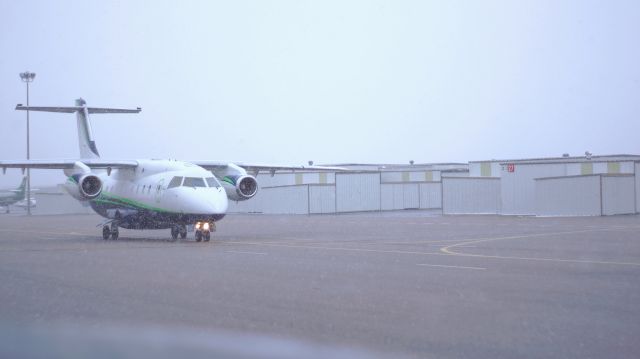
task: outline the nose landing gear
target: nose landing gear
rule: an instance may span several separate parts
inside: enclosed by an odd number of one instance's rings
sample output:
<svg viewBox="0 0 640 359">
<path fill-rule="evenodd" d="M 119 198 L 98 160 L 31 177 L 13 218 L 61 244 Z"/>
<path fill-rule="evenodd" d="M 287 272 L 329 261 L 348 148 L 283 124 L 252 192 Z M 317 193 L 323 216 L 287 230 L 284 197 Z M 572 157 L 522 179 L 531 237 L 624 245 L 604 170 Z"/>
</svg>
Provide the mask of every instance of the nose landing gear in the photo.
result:
<svg viewBox="0 0 640 359">
<path fill-rule="evenodd" d="M 210 222 L 196 222 L 194 229 L 195 229 L 195 238 L 197 242 L 199 242 L 203 240 L 207 242 L 210 241 L 211 236 L 211 232 L 216 230 L 215 224 L 214 222 L 208 223 Z"/>
<path fill-rule="evenodd" d="M 214 232 L 216 229 L 214 222 L 196 222 L 194 226 L 195 235 L 195 239 L 197 242 L 206 241 L 204 242 L 210 241 L 211 237 L 211 232 Z M 173 225 L 170 230 L 172 240 L 176 240 L 179 235 L 181 239 L 186 238 L 187 234 L 187 229 L 186 225 Z"/>
</svg>

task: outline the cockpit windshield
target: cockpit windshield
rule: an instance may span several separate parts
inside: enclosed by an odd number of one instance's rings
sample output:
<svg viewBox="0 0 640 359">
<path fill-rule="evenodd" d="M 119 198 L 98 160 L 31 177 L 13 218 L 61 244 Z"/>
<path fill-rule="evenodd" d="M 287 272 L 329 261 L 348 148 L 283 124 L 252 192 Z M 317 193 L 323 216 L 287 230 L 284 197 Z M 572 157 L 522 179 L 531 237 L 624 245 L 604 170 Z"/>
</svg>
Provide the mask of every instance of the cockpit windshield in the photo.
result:
<svg viewBox="0 0 640 359">
<path fill-rule="evenodd" d="M 217 188 L 221 187 L 221 185 L 218 180 L 214 177 L 209 177 L 207 178 L 206 179 L 207 183 L 210 188 Z"/>
<path fill-rule="evenodd" d="M 183 186 L 188 187 L 199 187 L 220 188 L 221 186 L 218 180 L 214 177 L 200 178 L 202 177 L 185 177 L 177 176 L 172 178 L 167 188 L 169 189 L 171 188 Z"/>
<path fill-rule="evenodd" d="M 188 187 L 207 187 L 203 178 L 199 177 L 185 177 L 183 184 L 183 186 Z"/>
<path fill-rule="evenodd" d="M 177 176 L 175 177 L 173 177 L 169 184 L 167 188 L 172 188 L 181 186 L 183 178 L 184 177 Z"/>
</svg>

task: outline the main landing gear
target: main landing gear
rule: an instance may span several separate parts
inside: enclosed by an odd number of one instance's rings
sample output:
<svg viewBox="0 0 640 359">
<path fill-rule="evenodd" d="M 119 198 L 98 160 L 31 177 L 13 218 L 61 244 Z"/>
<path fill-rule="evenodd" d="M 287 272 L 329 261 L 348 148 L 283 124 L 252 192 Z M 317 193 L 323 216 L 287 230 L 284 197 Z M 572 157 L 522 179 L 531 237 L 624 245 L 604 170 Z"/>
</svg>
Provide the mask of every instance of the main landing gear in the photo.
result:
<svg viewBox="0 0 640 359">
<path fill-rule="evenodd" d="M 215 224 L 214 222 L 208 223 L 210 222 L 197 222 L 194 227 L 195 233 L 195 238 L 197 242 L 199 242 L 203 240 L 205 241 L 209 241 L 211 236 L 211 232 L 216 230 Z"/>
<path fill-rule="evenodd" d="M 186 238 L 187 233 L 187 229 L 185 225 L 175 225 L 171 227 L 171 236 L 173 240 L 177 240 L 178 236 L 182 239 Z"/>
<path fill-rule="evenodd" d="M 117 240 L 119 235 L 118 226 L 113 222 L 112 221 L 110 225 L 104 225 L 103 228 L 103 239 L 107 241 L 110 237 L 114 240 Z"/>
</svg>

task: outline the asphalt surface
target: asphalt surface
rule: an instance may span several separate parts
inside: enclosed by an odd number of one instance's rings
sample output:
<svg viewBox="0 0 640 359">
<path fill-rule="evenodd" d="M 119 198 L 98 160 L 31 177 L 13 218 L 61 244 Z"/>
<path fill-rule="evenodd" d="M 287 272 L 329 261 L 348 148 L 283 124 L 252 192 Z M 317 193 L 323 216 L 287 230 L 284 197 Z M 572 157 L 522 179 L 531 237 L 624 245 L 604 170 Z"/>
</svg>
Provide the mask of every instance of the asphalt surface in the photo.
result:
<svg viewBox="0 0 640 359">
<path fill-rule="evenodd" d="M 544 218 L 484 216 L 435 216 L 427 212 L 395 212 L 349 215 L 311 216 L 230 215 L 221 221 L 211 243 L 196 243 L 191 232 L 187 240 L 169 242 L 169 231 L 137 231 L 121 229 L 119 241 L 102 240 L 98 216 L 34 216 L 0 215 L 0 357 L 47 356 L 60 351 L 60 357 L 100 356 L 106 346 L 106 357 L 185 353 L 189 357 L 202 349 L 205 357 L 335 357 L 498 358 L 639 358 L 640 350 L 640 216 L 581 218 Z"/>
</svg>

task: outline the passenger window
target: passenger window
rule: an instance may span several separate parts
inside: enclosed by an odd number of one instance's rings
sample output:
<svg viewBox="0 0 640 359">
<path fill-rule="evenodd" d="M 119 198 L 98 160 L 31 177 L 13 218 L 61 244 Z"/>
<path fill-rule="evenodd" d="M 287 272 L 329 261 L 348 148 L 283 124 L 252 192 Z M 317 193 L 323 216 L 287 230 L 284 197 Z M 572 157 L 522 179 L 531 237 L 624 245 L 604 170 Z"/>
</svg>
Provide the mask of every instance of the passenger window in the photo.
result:
<svg viewBox="0 0 640 359">
<path fill-rule="evenodd" d="M 217 188 L 221 187 L 221 185 L 215 177 L 210 177 L 206 178 L 207 183 L 210 188 Z"/>
<path fill-rule="evenodd" d="M 183 186 L 190 187 L 206 187 L 205 183 L 203 179 L 204 178 L 194 177 L 185 177 L 184 181 Z"/>
<path fill-rule="evenodd" d="M 175 176 L 177 177 L 173 177 L 173 178 L 170 182 L 167 189 L 175 187 L 179 187 L 182 183 L 183 177 L 181 177 Z"/>
</svg>

